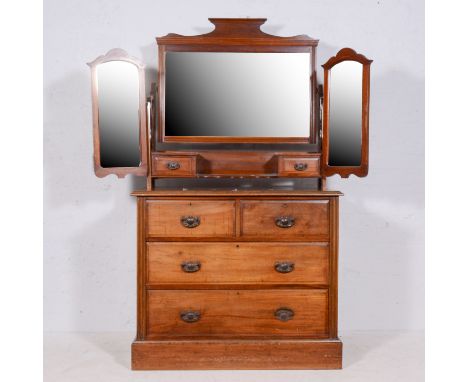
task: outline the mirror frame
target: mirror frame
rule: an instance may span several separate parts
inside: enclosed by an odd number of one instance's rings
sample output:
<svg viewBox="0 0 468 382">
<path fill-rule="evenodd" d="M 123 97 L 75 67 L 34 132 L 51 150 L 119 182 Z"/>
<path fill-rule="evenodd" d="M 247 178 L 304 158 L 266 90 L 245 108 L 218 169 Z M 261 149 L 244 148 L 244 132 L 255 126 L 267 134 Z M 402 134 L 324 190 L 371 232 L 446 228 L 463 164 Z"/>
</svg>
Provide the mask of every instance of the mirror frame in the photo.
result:
<svg viewBox="0 0 468 382">
<path fill-rule="evenodd" d="M 145 85 L 144 64 L 139 60 L 128 55 L 127 51 L 120 49 L 112 49 L 105 54 L 98 57 L 93 61 L 88 64 L 91 70 L 92 109 L 93 120 L 94 171 L 96 176 L 101 178 L 114 173 L 119 178 L 123 178 L 129 174 L 140 176 L 147 176 L 148 168 L 147 164 L 148 162 L 147 125 L 146 100 Z M 99 103 L 97 69 L 97 65 L 112 61 L 122 61 L 127 62 L 136 66 L 138 70 L 139 92 L 139 129 L 140 151 L 140 165 L 137 167 L 102 167 L 100 157 L 100 141 L 99 118 Z"/>
<path fill-rule="evenodd" d="M 373 60 L 367 59 L 364 55 L 356 53 L 352 48 L 343 48 L 335 56 L 330 58 L 326 63 L 321 66 L 324 68 L 324 88 L 323 111 L 323 128 L 322 151 L 322 172 L 323 176 L 329 176 L 337 174 L 344 178 L 346 178 L 353 174 L 360 177 L 364 177 L 368 174 L 369 154 L 369 107 L 370 85 L 370 66 Z M 330 95 L 330 70 L 336 65 L 344 61 L 355 61 L 361 63 L 363 67 L 362 84 L 362 112 L 361 135 L 361 166 L 328 166 L 329 156 L 329 117 Z"/>
<path fill-rule="evenodd" d="M 163 37 L 156 38 L 158 46 L 158 69 L 157 120 L 157 127 L 155 143 L 285 143 L 291 143 L 316 144 L 318 139 L 318 114 L 317 101 L 316 54 L 315 49 L 319 41 L 306 35 L 287 37 L 274 36 L 263 32 L 260 27 L 266 22 L 266 18 L 237 19 L 223 18 L 209 18 L 210 22 L 215 25 L 215 30 L 205 34 L 192 36 L 184 36 L 171 33 Z M 166 54 L 168 52 L 243 52 L 266 53 L 310 53 L 310 124 L 309 137 L 238 137 L 216 136 L 165 136 L 165 80 Z"/>
</svg>

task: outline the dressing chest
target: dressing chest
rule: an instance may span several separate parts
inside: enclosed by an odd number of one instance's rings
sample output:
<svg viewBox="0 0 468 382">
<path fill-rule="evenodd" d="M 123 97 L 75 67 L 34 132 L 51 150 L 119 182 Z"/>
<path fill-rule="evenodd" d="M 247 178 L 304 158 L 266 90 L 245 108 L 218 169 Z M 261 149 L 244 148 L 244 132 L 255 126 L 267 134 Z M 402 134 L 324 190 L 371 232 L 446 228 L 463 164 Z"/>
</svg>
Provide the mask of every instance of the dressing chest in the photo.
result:
<svg viewBox="0 0 468 382">
<path fill-rule="evenodd" d="M 342 365 L 342 344 L 338 336 L 338 236 L 340 192 L 326 190 L 326 177 L 335 174 L 365 176 L 368 170 L 368 124 L 370 60 L 346 47 L 324 64 L 324 87 L 317 82 L 316 53 L 318 41 L 307 36 L 279 37 L 264 33 L 260 27 L 267 19 L 209 19 L 216 27 L 211 33 L 197 36 L 168 35 L 157 39 L 159 52 L 157 80 L 146 97 L 143 64 L 120 50 L 113 50 L 91 63 L 93 92 L 95 173 L 101 177 L 109 174 L 147 176 L 147 189 L 131 193 L 137 200 L 137 334 L 132 346 L 132 368 L 136 370 L 153 369 L 339 369 Z M 112 100 L 105 100 L 107 80 Z"/>
</svg>

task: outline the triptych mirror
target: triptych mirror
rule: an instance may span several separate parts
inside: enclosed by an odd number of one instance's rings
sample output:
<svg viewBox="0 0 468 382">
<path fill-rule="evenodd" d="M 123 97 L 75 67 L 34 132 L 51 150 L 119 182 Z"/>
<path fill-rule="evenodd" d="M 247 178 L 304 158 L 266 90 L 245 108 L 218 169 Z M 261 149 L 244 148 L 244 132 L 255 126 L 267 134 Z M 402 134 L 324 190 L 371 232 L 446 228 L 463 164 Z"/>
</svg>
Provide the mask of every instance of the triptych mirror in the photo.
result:
<svg viewBox="0 0 468 382">
<path fill-rule="evenodd" d="M 157 126 L 149 127 L 147 121 L 144 67 L 137 59 L 132 58 L 123 50 L 115 49 L 91 62 L 95 174 L 100 177 L 112 174 L 123 177 L 127 174 L 148 175 L 147 164 L 151 158 L 150 135 L 155 135 L 154 143 L 213 143 L 304 144 L 304 152 L 321 152 L 321 177 L 337 174 L 345 178 L 351 175 L 366 176 L 368 172 L 370 60 L 348 48 L 341 50 L 324 64 L 324 91 L 322 121 L 318 118 L 318 103 L 315 67 L 315 49 L 317 39 L 302 46 L 268 46 L 247 50 L 241 46 L 219 48 L 199 46 L 187 48 L 169 44 L 160 47 L 157 104 Z M 320 127 L 323 133 L 321 142 L 319 135 Z"/>
</svg>

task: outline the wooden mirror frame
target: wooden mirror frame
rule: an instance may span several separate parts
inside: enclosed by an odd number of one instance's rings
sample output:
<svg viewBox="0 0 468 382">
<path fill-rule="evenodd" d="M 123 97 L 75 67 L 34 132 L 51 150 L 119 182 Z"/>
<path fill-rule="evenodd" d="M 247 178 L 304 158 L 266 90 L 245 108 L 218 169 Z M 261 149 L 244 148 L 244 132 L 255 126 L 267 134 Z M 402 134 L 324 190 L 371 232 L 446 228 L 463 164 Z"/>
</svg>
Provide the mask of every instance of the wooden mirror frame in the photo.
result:
<svg viewBox="0 0 468 382">
<path fill-rule="evenodd" d="M 364 177 L 368 174 L 369 154 L 369 106 L 370 84 L 370 67 L 372 60 L 367 59 L 364 55 L 356 53 L 352 48 L 343 48 L 338 52 L 336 56 L 332 57 L 322 66 L 324 69 L 324 88 L 323 111 L 323 128 L 322 151 L 322 176 L 329 176 L 337 174 L 344 178 L 346 178 L 353 174 L 360 177 Z M 329 80 L 330 70 L 337 64 L 344 61 L 355 61 L 363 64 L 362 89 L 362 121 L 361 126 L 362 130 L 361 135 L 361 166 L 328 166 L 329 156 Z"/>
<path fill-rule="evenodd" d="M 313 144 L 317 143 L 318 110 L 317 106 L 316 52 L 317 40 L 305 35 L 301 35 L 289 37 L 281 37 L 270 35 L 261 31 L 260 27 L 266 22 L 266 18 L 239 19 L 219 18 L 209 18 L 210 22 L 216 26 L 214 30 L 206 34 L 191 36 L 184 36 L 172 33 L 165 36 L 156 38 L 158 46 L 158 62 L 159 68 L 158 77 L 157 114 L 157 136 L 156 143 L 176 142 L 181 143 L 294 143 Z M 271 53 L 275 52 L 290 53 L 296 53 L 303 52 L 310 53 L 310 130 L 309 137 L 239 137 L 211 136 L 165 136 L 165 70 L 166 64 L 165 56 L 168 51 L 175 52 L 254 52 Z"/>
<path fill-rule="evenodd" d="M 88 64 L 91 70 L 92 109 L 93 115 L 93 131 L 94 161 L 94 171 L 96 176 L 101 178 L 114 173 L 119 178 L 123 178 L 129 174 L 140 176 L 146 176 L 148 171 L 147 161 L 148 159 L 146 99 L 145 88 L 144 64 L 139 60 L 128 55 L 127 51 L 120 49 L 112 49 L 105 54 L 98 57 L 93 61 Z M 136 66 L 138 70 L 139 82 L 139 123 L 140 159 L 140 163 L 139 167 L 113 167 L 105 168 L 101 166 L 100 151 L 99 111 L 98 102 L 98 94 L 97 65 L 111 61 L 122 61 L 130 63 Z"/>
</svg>

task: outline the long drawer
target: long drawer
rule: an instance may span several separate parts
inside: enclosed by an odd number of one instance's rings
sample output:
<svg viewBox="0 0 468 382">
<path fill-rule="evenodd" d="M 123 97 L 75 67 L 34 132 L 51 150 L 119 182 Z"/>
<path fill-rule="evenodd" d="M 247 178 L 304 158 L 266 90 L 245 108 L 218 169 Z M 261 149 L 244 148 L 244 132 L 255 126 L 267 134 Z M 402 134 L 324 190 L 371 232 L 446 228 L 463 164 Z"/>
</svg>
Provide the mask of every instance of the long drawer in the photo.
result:
<svg viewBox="0 0 468 382">
<path fill-rule="evenodd" d="M 320 240 L 327 241 L 329 238 L 329 200 L 309 200 L 305 201 L 289 200 L 278 200 L 264 201 L 248 200 L 240 202 L 241 214 L 241 236 L 254 240 L 260 238 L 270 238 L 273 240 Z"/>
<path fill-rule="evenodd" d="M 327 244 L 300 243 L 257 243 L 241 242 L 225 243 L 189 242 L 185 243 L 177 242 L 152 242 L 147 244 L 147 284 L 169 284 L 173 283 L 190 285 L 199 283 L 242 284 L 252 283 L 259 284 L 327 284 L 329 268 L 329 248 Z"/>
<path fill-rule="evenodd" d="M 180 291 L 170 290 L 147 290 L 147 338 L 182 337 L 227 337 L 231 336 L 242 337 L 262 336 L 277 337 L 326 338 L 328 334 L 328 289 L 302 289 L 300 290 L 184 290 Z"/>
<path fill-rule="evenodd" d="M 225 200 L 221 201 L 209 200 L 151 200 L 146 202 L 146 235 L 149 237 L 177 237 L 181 238 L 185 237 L 189 238 L 208 237 L 222 238 L 233 237 L 235 234 L 235 201 Z"/>
</svg>

